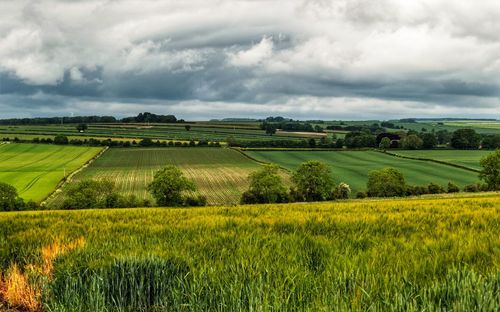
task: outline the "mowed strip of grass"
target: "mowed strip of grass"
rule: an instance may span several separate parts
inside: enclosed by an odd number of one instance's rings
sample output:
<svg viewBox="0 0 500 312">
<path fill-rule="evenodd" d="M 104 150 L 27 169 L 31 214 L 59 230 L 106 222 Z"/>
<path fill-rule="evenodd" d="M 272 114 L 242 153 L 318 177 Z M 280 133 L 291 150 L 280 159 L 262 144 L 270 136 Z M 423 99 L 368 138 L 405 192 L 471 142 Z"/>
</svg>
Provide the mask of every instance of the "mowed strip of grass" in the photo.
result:
<svg viewBox="0 0 500 312">
<path fill-rule="evenodd" d="M 462 187 L 465 185 L 478 182 L 478 177 L 476 173 L 461 169 L 445 165 L 429 162 L 399 158 L 373 151 L 246 151 L 245 153 L 255 159 L 265 162 L 274 163 L 290 170 L 295 170 L 301 163 L 311 160 L 315 160 L 323 162 L 329 165 L 337 183 L 342 182 L 348 183 L 354 192 L 365 190 L 369 171 L 381 169 L 387 167 L 392 167 L 401 171 L 404 175 L 408 183 L 416 185 L 423 185 L 433 182 L 445 186 L 450 180 Z"/>
<path fill-rule="evenodd" d="M 500 303 L 498 292 L 500 277 L 500 197 L 498 193 L 479 197 L 381 200 L 177 209 L 166 208 L 0 213 L 0 271 L 7 272 L 14 263 L 23 268 L 50 264 L 41 251 L 48 246 L 63 246 L 54 263 L 53 276 L 39 280 L 46 283 L 43 306 L 52 311 L 275 311 L 388 311 L 496 311 Z"/>
<path fill-rule="evenodd" d="M 0 144 L 0 181 L 13 185 L 18 191 L 21 197 L 26 200 L 41 201 L 54 191 L 59 182 L 64 178 L 64 174 L 68 175 L 79 168 L 99 153 L 103 149 L 99 147 L 84 147 L 38 144 L 11 144 Z"/>
<path fill-rule="evenodd" d="M 412 157 L 434 159 L 434 160 L 443 161 L 459 165 L 465 166 L 470 168 L 480 170 L 480 162 L 481 158 L 493 152 L 494 151 L 488 150 L 416 150 L 412 151 L 408 150 L 403 150 L 401 151 L 388 151 L 397 154 Z"/>
<path fill-rule="evenodd" d="M 222 148 L 132 148 L 126 149 L 112 148 L 80 173 L 75 176 L 72 183 L 84 179 L 108 179 L 116 183 L 117 190 L 124 195 L 135 195 L 142 199 L 151 198 L 147 190 L 147 186 L 152 180 L 155 172 L 166 165 L 172 164 L 180 167 L 187 177 L 194 181 L 200 194 L 207 196 L 209 204 L 231 204 L 238 203 L 242 192 L 248 188 L 248 175 L 252 172 L 259 169 L 260 165 L 234 150 Z"/>
</svg>

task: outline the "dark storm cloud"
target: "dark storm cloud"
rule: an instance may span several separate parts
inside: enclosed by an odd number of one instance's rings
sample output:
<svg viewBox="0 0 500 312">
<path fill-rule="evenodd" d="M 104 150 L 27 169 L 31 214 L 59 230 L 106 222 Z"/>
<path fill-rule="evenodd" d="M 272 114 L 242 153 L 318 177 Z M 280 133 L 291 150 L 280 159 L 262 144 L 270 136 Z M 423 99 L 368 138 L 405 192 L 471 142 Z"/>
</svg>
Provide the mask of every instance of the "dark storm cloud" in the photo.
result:
<svg viewBox="0 0 500 312">
<path fill-rule="evenodd" d="M 327 116 L 348 118 L 383 117 L 389 111 L 405 116 L 428 115 L 470 115 L 472 106 L 477 116 L 499 117 L 500 73 L 500 3 L 489 0 L 474 4 L 465 0 L 373 1 L 369 0 L 263 1 L 85 1 L 0 1 L 3 10 L 0 14 L 0 114 L 7 116 L 88 112 L 121 114 L 145 110 L 176 111 L 187 118 L 215 117 L 278 113 L 301 117 Z"/>
</svg>

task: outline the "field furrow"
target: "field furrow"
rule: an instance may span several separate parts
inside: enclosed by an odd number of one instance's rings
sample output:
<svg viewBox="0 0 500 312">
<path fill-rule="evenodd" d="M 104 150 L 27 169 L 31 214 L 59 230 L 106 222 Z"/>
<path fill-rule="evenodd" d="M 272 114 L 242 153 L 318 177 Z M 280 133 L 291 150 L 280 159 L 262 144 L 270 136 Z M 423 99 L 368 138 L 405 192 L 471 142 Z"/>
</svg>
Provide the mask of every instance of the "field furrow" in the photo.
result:
<svg viewBox="0 0 500 312">
<path fill-rule="evenodd" d="M 221 148 L 135 148 L 131 149 L 111 149 L 79 174 L 74 177 L 72 183 L 85 179 L 106 179 L 114 181 L 119 192 L 124 195 L 134 195 L 141 199 L 152 199 L 147 190 L 147 185 L 151 182 L 156 171 L 167 165 L 172 164 L 180 167 L 188 178 L 194 181 L 198 189 L 198 193 L 206 196 L 209 204 L 233 204 L 238 203 L 242 192 L 248 187 L 248 175 L 259 168 L 260 164 L 252 161 L 234 150 Z"/>
</svg>

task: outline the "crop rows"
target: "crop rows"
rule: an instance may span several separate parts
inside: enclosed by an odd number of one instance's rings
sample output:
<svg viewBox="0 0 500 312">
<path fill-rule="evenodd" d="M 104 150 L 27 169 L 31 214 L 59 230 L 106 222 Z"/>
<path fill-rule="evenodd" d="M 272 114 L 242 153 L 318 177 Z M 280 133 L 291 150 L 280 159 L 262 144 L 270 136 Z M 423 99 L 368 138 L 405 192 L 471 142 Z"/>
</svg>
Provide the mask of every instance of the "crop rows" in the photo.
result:
<svg viewBox="0 0 500 312">
<path fill-rule="evenodd" d="M 142 199 L 151 199 L 146 186 L 152 181 L 155 171 L 169 164 L 179 166 L 187 177 L 194 181 L 200 194 L 207 196 L 209 204 L 231 204 L 238 203 L 242 192 L 248 187 L 248 175 L 261 166 L 238 153 L 230 149 L 216 148 L 136 148 L 132 149 L 111 149 L 93 163 L 74 178 L 73 183 L 83 179 L 108 179 L 114 182 L 119 192 L 125 195 L 135 195 Z"/>
<path fill-rule="evenodd" d="M 4 273 L 0 285 L 0 297 L 7 298 L 9 286 L 13 279 L 43 283 L 25 287 L 25 295 L 49 311 L 233 311 L 237 310 L 328 311 L 332 309 L 363 311 L 497 311 L 500 304 L 500 198 L 498 193 L 482 196 L 440 199 L 365 200 L 344 202 L 177 209 L 152 208 L 146 209 L 23 212 L 0 214 L 0 270 Z M 23 279 L 24 272 L 32 277 Z"/>
<path fill-rule="evenodd" d="M 35 144 L 4 144 L 0 146 L 0 181 L 13 185 L 25 200 L 41 201 L 52 192 L 63 178 L 80 167 L 100 152 L 101 148 L 66 146 L 47 145 Z"/>
<path fill-rule="evenodd" d="M 450 181 L 462 186 L 473 183 L 478 181 L 477 173 L 441 164 L 416 160 L 398 158 L 388 155 L 373 151 L 245 151 L 250 156 L 259 161 L 274 163 L 290 170 L 296 169 L 302 162 L 310 160 L 318 160 L 326 163 L 331 167 L 334 177 L 337 182 L 345 182 L 349 184 L 353 191 L 361 191 L 365 189 L 369 171 L 380 169 L 387 167 L 393 167 L 402 171 L 409 184 L 420 185 L 424 185 L 432 182 L 440 184 L 444 186 Z M 460 155 L 461 151 L 447 151 L 450 159 L 455 158 L 451 155 Z M 477 162 L 479 162 L 480 154 L 478 153 L 475 157 Z"/>
</svg>

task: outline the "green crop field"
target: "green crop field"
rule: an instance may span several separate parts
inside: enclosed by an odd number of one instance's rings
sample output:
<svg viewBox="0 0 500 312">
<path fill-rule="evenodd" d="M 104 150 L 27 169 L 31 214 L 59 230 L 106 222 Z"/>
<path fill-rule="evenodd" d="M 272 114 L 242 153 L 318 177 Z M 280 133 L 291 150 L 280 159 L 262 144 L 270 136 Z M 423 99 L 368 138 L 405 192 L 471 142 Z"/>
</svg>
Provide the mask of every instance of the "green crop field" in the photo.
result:
<svg viewBox="0 0 500 312">
<path fill-rule="evenodd" d="M 151 197 L 145 188 L 151 182 L 155 171 L 169 164 L 179 166 L 188 178 L 194 180 L 199 192 L 207 197 L 209 204 L 227 204 L 238 203 L 242 192 L 248 187 L 248 175 L 259 168 L 259 164 L 252 161 L 234 150 L 222 148 L 139 148 L 121 149 L 115 148 L 107 151 L 88 167 L 74 177 L 73 182 L 85 179 L 108 179 L 115 182 L 120 193 L 127 195 L 133 194 L 143 199 Z"/>
<path fill-rule="evenodd" d="M 450 181 L 462 186 L 473 183 L 478 182 L 478 178 L 477 173 L 445 165 L 429 162 L 399 158 L 373 151 L 245 151 L 249 156 L 263 162 L 275 163 L 289 170 L 294 170 L 302 163 L 309 160 L 317 160 L 328 164 L 331 168 L 336 182 L 345 182 L 349 184 L 354 192 L 364 190 L 366 185 L 369 171 L 389 167 L 393 167 L 402 171 L 408 183 L 416 185 L 423 185 L 433 182 L 445 186 Z"/>
<path fill-rule="evenodd" d="M 479 170 L 480 168 L 480 159 L 493 151 L 481 150 L 412 150 L 402 150 L 400 151 L 396 151 L 395 153 L 400 155 L 412 157 L 433 159 L 438 160 L 460 165 Z"/>
<path fill-rule="evenodd" d="M 68 175 L 80 167 L 100 152 L 103 148 L 86 147 L 64 146 L 37 144 L 0 144 L 0 182 L 4 182 L 13 185 L 18 191 L 21 197 L 26 200 L 41 201 L 54 191 L 58 183 L 64 178 L 64 174 Z"/>
<path fill-rule="evenodd" d="M 6 137 L 10 138 L 19 137 L 23 135 L 33 135 L 54 136 L 59 134 L 74 137 L 83 136 L 97 138 L 126 138 L 130 139 L 149 138 L 156 140 L 195 140 L 206 139 L 212 141 L 226 141 L 228 137 L 233 137 L 238 140 L 244 141 L 265 140 L 301 140 L 308 137 L 318 137 L 316 133 L 297 133 L 281 131 L 273 136 L 268 135 L 256 125 L 236 125 L 230 124 L 224 125 L 208 123 L 166 124 L 89 124 L 89 128 L 83 133 L 79 133 L 76 129 L 74 124 L 56 125 L 28 125 L 16 126 L 0 125 L 0 138 Z M 188 124 L 192 127 L 188 132 L 184 127 Z"/>
<path fill-rule="evenodd" d="M 347 201 L 343 202 L 174 209 L 164 208 L 0 213 L 0 293 L 0 311 L 8 305 L 29 306 L 35 311 L 332 311 L 497 311 L 500 304 L 500 195 L 496 193 L 474 197 L 470 195 L 452 198 Z"/>
</svg>

